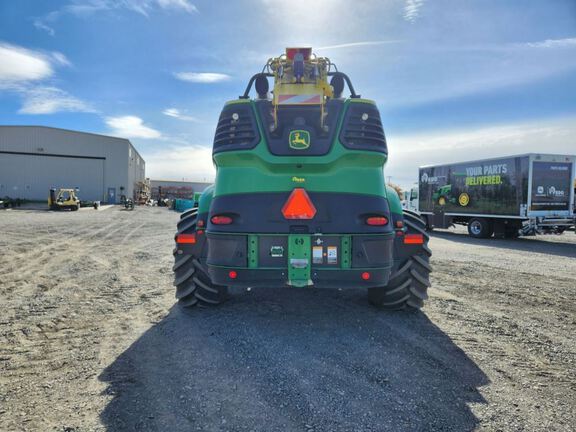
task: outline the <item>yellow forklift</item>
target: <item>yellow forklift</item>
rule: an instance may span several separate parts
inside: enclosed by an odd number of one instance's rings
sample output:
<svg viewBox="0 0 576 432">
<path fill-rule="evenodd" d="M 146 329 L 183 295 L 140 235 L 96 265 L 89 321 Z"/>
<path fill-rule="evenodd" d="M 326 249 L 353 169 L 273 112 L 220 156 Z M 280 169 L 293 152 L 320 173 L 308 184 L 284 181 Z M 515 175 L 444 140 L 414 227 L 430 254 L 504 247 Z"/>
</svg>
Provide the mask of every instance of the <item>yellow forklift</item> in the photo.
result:
<svg viewBox="0 0 576 432">
<path fill-rule="evenodd" d="M 61 210 L 68 209 L 72 211 L 77 211 L 80 207 L 80 199 L 77 197 L 75 189 L 69 189 L 61 188 L 59 189 L 51 188 L 48 200 L 48 205 L 51 210 Z"/>
</svg>

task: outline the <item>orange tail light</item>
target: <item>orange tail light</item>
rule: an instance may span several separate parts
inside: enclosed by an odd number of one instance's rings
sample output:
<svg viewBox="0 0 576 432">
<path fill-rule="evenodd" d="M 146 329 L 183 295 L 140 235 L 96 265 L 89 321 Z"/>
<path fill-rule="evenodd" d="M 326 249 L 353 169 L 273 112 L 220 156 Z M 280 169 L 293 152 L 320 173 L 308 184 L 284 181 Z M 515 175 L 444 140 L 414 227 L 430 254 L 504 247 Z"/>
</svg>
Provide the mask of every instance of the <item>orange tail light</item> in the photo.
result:
<svg viewBox="0 0 576 432">
<path fill-rule="evenodd" d="M 404 237 L 404 244 L 424 244 L 424 236 L 421 234 L 406 234 Z"/>
<path fill-rule="evenodd" d="M 176 239 L 176 243 L 181 244 L 195 244 L 196 242 L 196 235 L 194 234 L 179 234 Z"/>
</svg>

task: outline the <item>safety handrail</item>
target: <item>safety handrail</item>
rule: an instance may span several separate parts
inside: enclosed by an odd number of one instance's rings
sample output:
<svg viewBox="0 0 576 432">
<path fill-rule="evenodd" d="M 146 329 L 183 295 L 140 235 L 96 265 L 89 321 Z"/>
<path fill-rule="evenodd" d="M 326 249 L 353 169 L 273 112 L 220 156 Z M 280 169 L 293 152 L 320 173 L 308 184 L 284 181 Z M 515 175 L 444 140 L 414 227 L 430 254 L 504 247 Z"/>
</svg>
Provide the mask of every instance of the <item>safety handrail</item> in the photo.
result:
<svg viewBox="0 0 576 432">
<path fill-rule="evenodd" d="M 349 77 L 345 73 L 336 71 L 334 72 L 328 72 L 327 76 L 338 76 L 342 77 L 345 81 L 348 87 L 351 94 L 350 98 L 360 98 L 361 96 L 356 93 L 354 88 Z M 239 96 L 239 99 L 249 99 L 249 94 L 251 90 L 253 84 L 258 77 L 262 75 L 268 77 L 274 77 L 274 74 L 261 72 L 254 75 L 250 79 L 243 95 Z"/>
</svg>

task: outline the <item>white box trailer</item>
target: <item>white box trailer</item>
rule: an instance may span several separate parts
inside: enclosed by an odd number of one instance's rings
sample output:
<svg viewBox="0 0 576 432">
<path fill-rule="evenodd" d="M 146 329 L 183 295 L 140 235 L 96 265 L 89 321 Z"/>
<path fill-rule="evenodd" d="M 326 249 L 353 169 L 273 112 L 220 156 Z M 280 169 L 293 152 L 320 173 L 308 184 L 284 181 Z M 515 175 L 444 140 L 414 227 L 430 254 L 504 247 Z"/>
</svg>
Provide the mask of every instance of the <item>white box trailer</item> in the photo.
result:
<svg viewBox="0 0 576 432">
<path fill-rule="evenodd" d="M 485 238 L 494 235 L 498 237 L 514 237 L 520 234 L 529 234 L 553 232 L 559 233 L 576 225 L 575 204 L 576 155 L 526 154 L 521 155 L 423 167 L 419 168 L 419 178 L 418 187 L 412 190 L 408 207 L 419 211 L 429 228 L 447 228 L 455 224 L 467 225 L 469 233 L 472 237 Z"/>
</svg>

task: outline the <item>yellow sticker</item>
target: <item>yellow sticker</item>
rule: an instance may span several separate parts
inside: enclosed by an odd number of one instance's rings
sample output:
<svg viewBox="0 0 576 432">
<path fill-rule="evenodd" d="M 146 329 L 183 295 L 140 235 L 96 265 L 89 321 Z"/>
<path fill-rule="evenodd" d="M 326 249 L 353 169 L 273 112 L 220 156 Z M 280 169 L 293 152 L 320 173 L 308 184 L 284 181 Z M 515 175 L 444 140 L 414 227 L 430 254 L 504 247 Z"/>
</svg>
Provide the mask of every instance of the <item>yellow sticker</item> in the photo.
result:
<svg viewBox="0 0 576 432">
<path fill-rule="evenodd" d="M 461 193 L 458 200 L 460 205 L 462 206 L 466 206 L 469 204 L 470 198 L 468 194 L 466 193 Z"/>
</svg>

